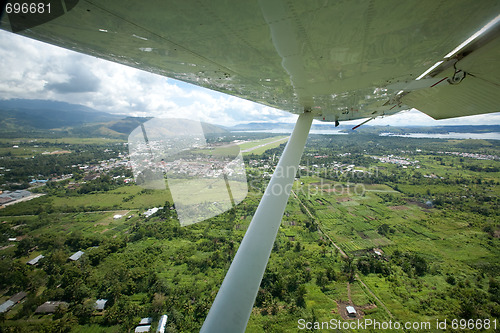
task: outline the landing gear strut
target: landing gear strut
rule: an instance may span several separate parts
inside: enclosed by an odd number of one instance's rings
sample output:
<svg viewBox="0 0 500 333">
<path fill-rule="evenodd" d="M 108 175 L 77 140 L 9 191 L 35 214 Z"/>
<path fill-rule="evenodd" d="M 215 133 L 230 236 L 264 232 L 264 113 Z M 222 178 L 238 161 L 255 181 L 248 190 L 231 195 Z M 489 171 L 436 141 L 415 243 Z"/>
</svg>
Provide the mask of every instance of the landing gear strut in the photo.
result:
<svg viewBox="0 0 500 333">
<path fill-rule="evenodd" d="M 288 142 L 243 239 L 202 327 L 200 332 L 244 332 L 275 240 L 292 187 L 308 135 L 313 118 L 313 114 L 309 111 L 300 115 Z"/>
</svg>

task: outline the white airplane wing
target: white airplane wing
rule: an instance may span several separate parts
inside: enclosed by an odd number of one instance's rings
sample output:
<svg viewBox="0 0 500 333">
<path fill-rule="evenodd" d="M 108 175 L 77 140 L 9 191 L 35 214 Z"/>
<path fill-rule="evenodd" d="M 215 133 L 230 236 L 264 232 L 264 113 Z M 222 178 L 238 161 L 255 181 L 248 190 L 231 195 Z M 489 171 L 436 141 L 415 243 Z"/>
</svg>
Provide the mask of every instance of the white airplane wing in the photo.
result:
<svg viewBox="0 0 500 333">
<path fill-rule="evenodd" d="M 301 1 L 285 0 L 140 1 L 124 0 L 56 0 L 41 1 L 45 14 L 27 2 L 9 2 L 1 22 L 2 28 L 59 46 L 213 89 L 284 110 L 300 114 L 294 130 L 222 284 L 202 328 L 202 332 L 244 332 L 286 205 L 313 118 L 334 122 L 390 114 L 413 107 L 436 118 L 445 118 L 500 111 L 500 38 L 500 1 L 496 0 L 407 0 L 362 0 L 338 1 L 316 0 Z"/>
<path fill-rule="evenodd" d="M 49 2 L 51 13 L 25 12 L 11 0 L 1 20 L 1 28 L 55 45 L 191 83 L 299 114 L 309 109 L 317 120 L 337 121 L 391 114 L 413 107 L 437 119 L 500 111 L 500 53 L 499 24 L 500 2 L 496 0 L 416 1 L 286 1 L 282 0 L 236 1 L 217 0 L 207 1 L 58 0 Z"/>
</svg>

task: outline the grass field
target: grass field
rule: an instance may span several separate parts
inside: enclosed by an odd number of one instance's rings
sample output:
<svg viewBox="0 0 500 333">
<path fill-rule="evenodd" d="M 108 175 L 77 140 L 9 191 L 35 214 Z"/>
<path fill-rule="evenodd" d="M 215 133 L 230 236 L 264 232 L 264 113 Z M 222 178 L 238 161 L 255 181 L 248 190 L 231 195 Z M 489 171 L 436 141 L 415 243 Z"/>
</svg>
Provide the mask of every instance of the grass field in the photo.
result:
<svg viewBox="0 0 500 333">
<path fill-rule="evenodd" d="M 54 207 L 64 209 L 71 207 L 95 207 L 95 210 L 137 209 L 146 209 L 161 206 L 167 201 L 172 202 L 171 196 L 169 190 L 144 190 L 141 186 L 130 185 L 124 186 L 114 190 L 103 193 L 88 194 L 84 196 L 66 197 L 57 197 L 53 198 L 53 202 Z"/>
</svg>

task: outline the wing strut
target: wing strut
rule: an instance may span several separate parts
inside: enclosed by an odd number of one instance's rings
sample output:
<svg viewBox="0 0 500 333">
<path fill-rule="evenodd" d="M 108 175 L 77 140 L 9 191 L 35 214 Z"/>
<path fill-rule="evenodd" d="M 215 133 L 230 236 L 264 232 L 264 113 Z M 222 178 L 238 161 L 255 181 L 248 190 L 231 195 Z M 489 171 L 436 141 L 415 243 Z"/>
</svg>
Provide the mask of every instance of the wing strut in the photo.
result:
<svg viewBox="0 0 500 333">
<path fill-rule="evenodd" d="M 205 321 L 200 332 L 244 332 L 271 252 L 292 187 L 308 135 L 313 117 L 312 112 L 305 112 L 299 116 L 298 120 L 271 179 L 238 250 L 228 271 Z"/>
</svg>

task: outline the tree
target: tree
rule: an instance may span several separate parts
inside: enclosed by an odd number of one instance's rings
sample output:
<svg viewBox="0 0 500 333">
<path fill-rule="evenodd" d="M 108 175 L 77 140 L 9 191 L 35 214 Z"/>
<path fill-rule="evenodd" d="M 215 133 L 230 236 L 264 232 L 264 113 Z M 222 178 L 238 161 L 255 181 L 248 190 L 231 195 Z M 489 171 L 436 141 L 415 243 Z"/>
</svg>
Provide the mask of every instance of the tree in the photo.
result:
<svg viewBox="0 0 500 333">
<path fill-rule="evenodd" d="M 349 282 L 353 282 L 355 278 L 355 274 L 356 268 L 354 264 L 353 263 L 353 258 L 349 257 L 343 257 L 343 261 L 344 263 L 342 267 L 342 271 L 346 274 L 347 277 Z"/>
<path fill-rule="evenodd" d="M 307 291 L 304 285 L 300 285 L 298 289 L 297 290 L 296 303 L 298 307 L 306 308 L 305 296 L 307 292 Z"/>
<path fill-rule="evenodd" d="M 411 261 L 413 268 L 414 266 L 415 272 L 418 276 L 422 276 L 426 274 L 428 271 L 428 265 L 425 259 L 425 258 L 422 257 L 416 254 L 412 257 Z"/>
<path fill-rule="evenodd" d="M 316 283 L 324 292 L 325 288 L 329 281 L 325 273 L 326 272 L 321 271 L 320 270 L 316 276 Z"/>
</svg>

